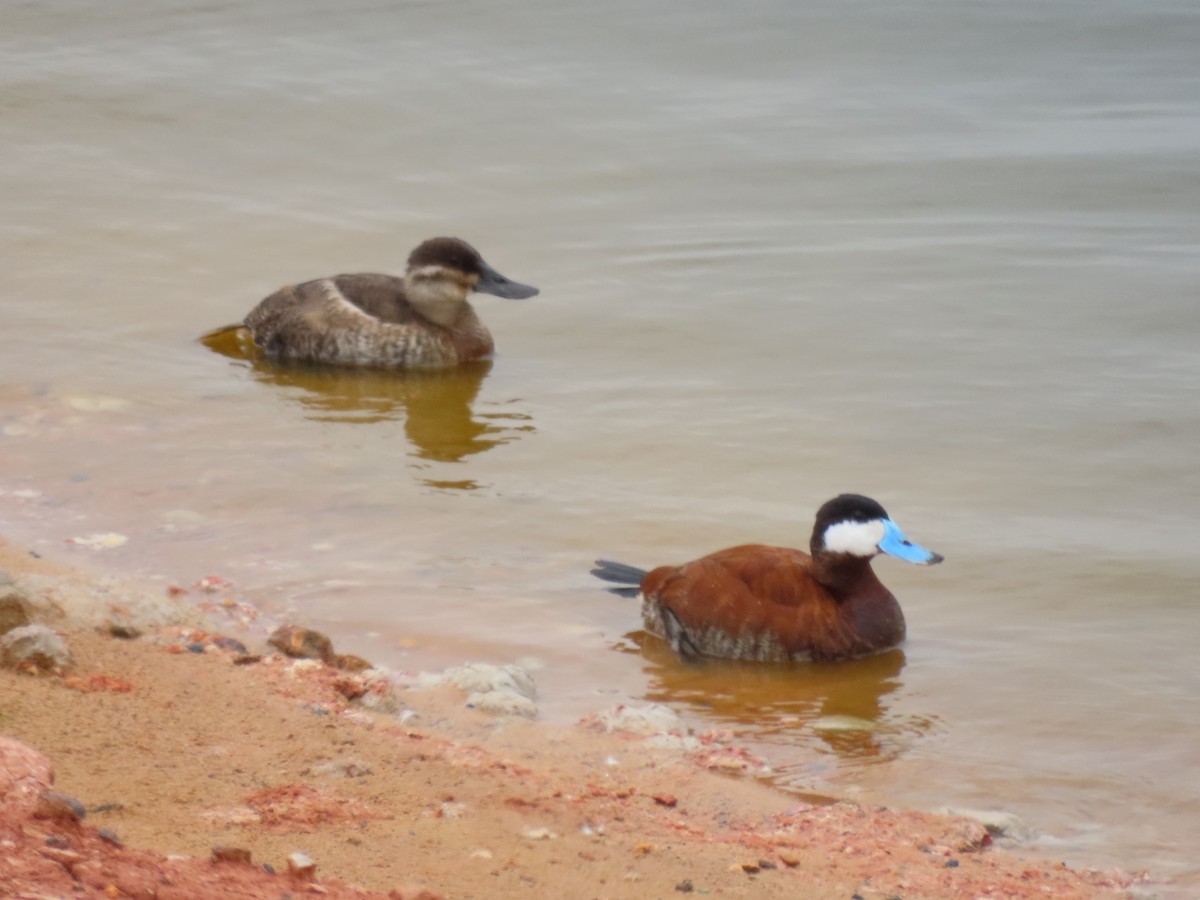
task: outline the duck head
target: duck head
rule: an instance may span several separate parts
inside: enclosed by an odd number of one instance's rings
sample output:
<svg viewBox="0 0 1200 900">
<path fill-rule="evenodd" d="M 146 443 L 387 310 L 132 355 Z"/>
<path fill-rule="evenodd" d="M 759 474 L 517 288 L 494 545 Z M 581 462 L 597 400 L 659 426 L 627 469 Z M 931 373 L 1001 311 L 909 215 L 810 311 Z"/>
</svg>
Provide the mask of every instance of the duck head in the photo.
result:
<svg viewBox="0 0 1200 900">
<path fill-rule="evenodd" d="M 467 297 L 474 290 L 507 299 L 525 299 L 538 294 L 537 288 L 508 279 L 487 264 L 473 247 L 458 238 L 440 237 L 424 241 L 410 254 L 405 275 L 405 292 L 409 301 L 420 313 L 436 323 L 446 326 L 452 325 L 461 313 Z"/>
<path fill-rule="evenodd" d="M 876 500 L 857 494 L 843 494 L 825 503 L 818 511 L 810 546 L 814 559 L 820 554 L 836 554 L 869 559 L 882 552 L 918 565 L 930 565 L 942 562 L 944 557 L 909 541 Z"/>
</svg>

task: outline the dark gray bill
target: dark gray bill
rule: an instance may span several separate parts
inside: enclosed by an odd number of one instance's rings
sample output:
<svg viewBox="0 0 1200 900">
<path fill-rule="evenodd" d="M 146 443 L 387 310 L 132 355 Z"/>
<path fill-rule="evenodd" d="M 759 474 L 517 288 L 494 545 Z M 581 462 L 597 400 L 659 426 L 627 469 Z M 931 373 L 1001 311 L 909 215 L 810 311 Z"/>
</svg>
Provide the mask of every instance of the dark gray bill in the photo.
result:
<svg viewBox="0 0 1200 900">
<path fill-rule="evenodd" d="M 492 268 L 486 263 L 481 261 L 481 274 L 475 287 L 476 291 L 488 293 L 506 299 L 525 299 L 539 294 L 539 289 L 535 287 L 510 280 Z"/>
</svg>

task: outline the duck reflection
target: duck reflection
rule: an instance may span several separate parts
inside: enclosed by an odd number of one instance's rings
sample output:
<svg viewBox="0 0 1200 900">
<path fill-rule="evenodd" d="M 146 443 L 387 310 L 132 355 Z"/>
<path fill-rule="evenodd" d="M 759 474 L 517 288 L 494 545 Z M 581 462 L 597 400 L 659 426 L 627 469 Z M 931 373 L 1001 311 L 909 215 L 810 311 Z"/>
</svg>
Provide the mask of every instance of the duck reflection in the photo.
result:
<svg viewBox="0 0 1200 900">
<path fill-rule="evenodd" d="M 894 755 L 898 732 L 926 731 L 930 723 L 922 721 L 897 721 L 888 715 L 888 697 L 903 684 L 899 676 L 907 660 L 900 649 L 858 659 L 823 663 L 765 663 L 710 658 L 697 665 L 682 664 L 667 643 L 643 630 L 625 635 L 628 644 L 621 648 L 642 656 L 650 682 L 645 699 L 675 706 L 686 705 L 707 719 L 747 730 L 747 736 L 757 742 L 798 746 L 815 743 L 841 756 L 861 759 Z"/>
<path fill-rule="evenodd" d="M 455 462 L 513 440 L 519 433 L 535 431 L 529 416 L 516 410 L 476 415 L 474 405 L 478 392 L 492 365 L 491 359 L 464 364 L 449 370 L 397 370 L 324 367 L 269 361 L 243 330 L 204 336 L 202 344 L 248 368 L 258 382 L 291 389 L 291 396 L 305 409 L 306 417 L 315 421 L 359 424 L 403 420 L 406 434 L 418 458 L 438 462 Z M 471 487 L 472 481 L 438 481 L 438 487 Z"/>
</svg>

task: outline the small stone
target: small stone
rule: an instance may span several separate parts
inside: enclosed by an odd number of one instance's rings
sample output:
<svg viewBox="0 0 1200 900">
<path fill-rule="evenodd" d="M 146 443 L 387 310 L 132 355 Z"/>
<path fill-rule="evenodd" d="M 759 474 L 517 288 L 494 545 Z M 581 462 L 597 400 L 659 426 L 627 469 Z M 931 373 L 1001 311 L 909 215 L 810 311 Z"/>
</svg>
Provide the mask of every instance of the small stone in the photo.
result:
<svg viewBox="0 0 1200 900">
<path fill-rule="evenodd" d="M 651 795 L 656 804 L 669 808 L 674 808 L 678 803 L 677 798 L 669 794 L 658 793 Z"/>
<path fill-rule="evenodd" d="M 85 818 L 87 814 L 86 809 L 82 803 L 73 797 L 56 791 L 48 790 L 43 790 L 39 796 L 37 806 L 34 813 L 36 818 L 80 821 Z"/>
<path fill-rule="evenodd" d="M 366 671 L 375 668 L 371 662 L 353 654 L 337 654 L 334 658 L 333 663 L 335 667 L 343 671 L 356 672 Z"/>
<path fill-rule="evenodd" d="M 24 594 L 14 583 L 8 573 L 0 570 L 0 634 L 5 634 L 14 629 L 29 625 L 32 621 L 32 606 Z"/>
<path fill-rule="evenodd" d="M 198 642 L 191 642 L 186 645 L 186 648 L 190 653 L 201 654 L 205 652 L 205 644 Z"/>
<path fill-rule="evenodd" d="M 83 860 L 83 856 L 75 851 L 64 849 L 46 847 L 38 849 L 39 855 L 55 862 L 62 866 L 74 877 L 74 867 Z"/>
<path fill-rule="evenodd" d="M 234 665 L 241 666 L 256 664 L 262 660 L 262 656 L 255 654 L 246 654 L 235 657 L 232 661 Z"/>
<path fill-rule="evenodd" d="M 251 864 L 251 851 L 244 848 L 225 845 L 216 845 L 211 848 L 211 858 L 213 862 L 224 862 L 249 865 Z"/>
<path fill-rule="evenodd" d="M 622 704 L 596 714 L 594 719 L 605 731 L 645 735 L 682 730 L 682 723 L 677 713 L 668 706 L 661 704 Z"/>
<path fill-rule="evenodd" d="M 419 680 L 422 687 L 431 687 L 449 683 L 468 693 L 466 706 L 494 714 L 510 716 L 536 717 L 538 710 L 535 700 L 537 695 L 534 679 L 526 669 L 515 665 L 498 666 L 482 663 L 469 663 L 463 666 L 448 669 L 439 675 L 423 674 Z"/>
<path fill-rule="evenodd" d="M 958 860 L 952 858 L 947 860 L 945 864 L 945 868 L 957 868 L 960 864 Z"/>
<path fill-rule="evenodd" d="M 240 641 L 234 638 L 225 636 L 220 636 L 213 640 L 212 644 L 220 649 L 234 652 L 240 654 L 247 654 L 247 647 Z"/>
<path fill-rule="evenodd" d="M 773 861 L 766 859 L 760 859 L 758 863 L 759 868 L 763 870 L 773 870 L 779 868 Z"/>
<path fill-rule="evenodd" d="M 362 778 L 372 774 L 372 770 L 364 761 L 349 758 L 320 765 L 312 769 L 315 775 L 325 775 L 349 778 Z"/>
<path fill-rule="evenodd" d="M 317 865 L 306 854 L 296 851 L 287 856 L 288 873 L 299 880 L 310 881 L 315 877 Z"/>
<path fill-rule="evenodd" d="M 694 887 L 693 882 L 689 879 L 684 879 L 675 885 L 674 891 L 685 893 L 690 893 L 694 891 Z"/>
<path fill-rule="evenodd" d="M 283 625 L 276 629 L 268 639 L 268 643 L 290 657 L 306 659 L 318 659 L 324 661 L 332 661 L 335 657 L 332 643 L 328 637 L 314 630 L 288 625 Z"/>
<path fill-rule="evenodd" d="M 70 842 L 69 838 L 63 835 L 52 834 L 45 837 L 44 842 L 47 847 L 59 849 L 66 849 L 70 847 Z"/>
<path fill-rule="evenodd" d="M 526 838 L 532 840 L 548 840 L 555 839 L 559 836 L 555 832 L 543 827 L 544 828 L 529 829 L 523 833 Z"/>
<path fill-rule="evenodd" d="M 97 834 L 103 840 L 118 847 L 122 846 L 122 842 L 116 832 L 109 828 L 100 828 Z"/>
<path fill-rule="evenodd" d="M 785 866 L 792 868 L 799 866 L 801 859 L 796 853 L 788 850 L 779 850 L 778 856 Z"/>
<path fill-rule="evenodd" d="M 126 640 L 133 640 L 142 637 L 142 631 L 138 628 L 130 624 L 113 622 L 108 625 L 108 631 L 109 635 L 115 638 Z"/>
<path fill-rule="evenodd" d="M 57 633 L 43 625 L 26 625 L 12 630 L 0 637 L 0 664 L 7 668 L 30 667 L 46 671 L 67 668 L 71 665 L 72 657 L 66 642 Z"/>
</svg>

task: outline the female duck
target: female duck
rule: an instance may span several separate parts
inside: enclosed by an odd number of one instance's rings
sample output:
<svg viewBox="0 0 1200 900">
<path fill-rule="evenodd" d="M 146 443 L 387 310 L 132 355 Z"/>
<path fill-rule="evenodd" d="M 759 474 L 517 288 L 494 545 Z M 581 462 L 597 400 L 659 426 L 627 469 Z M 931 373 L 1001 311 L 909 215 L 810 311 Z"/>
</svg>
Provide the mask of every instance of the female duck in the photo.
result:
<svg viewBox="0 0 1200 900">
<path fill-rule="evenodd" d="M 879 503 L 862 495 L 842 494 L 824 504 L 818 511 L 810 543 L 811 555 L 795 549 L 743 544 L 679 566 L 662 566 L 649 572 L 600 559 L 592 573 L 601 579 L 631 586 L 613 591 L 630 595 L 641 594 L 643 619 L 648 631 L 666 639 L 678 655 L 689 662 L 705 656 L 764 661 L 803 659 L 830 660 L 856 657 L 889 649 L 905 639 L 905 622 L 898 602 L 873 573 L 870 560 L 881 551 L 919 565 L 940 563 L 943 557 L 909 541 Z"/>
<path fill-rule="evenodd" d="M 352 366 L 376 366 L 406 368 L 445 368 L 485 357 L 495 349 L 492 337 L 467 300 L 469 293 L 479 290 L 502 298 L 523 299 L 536 295 L 539 289 L 510 280 L 489 266 L 475 249 L 461 239 L 443 237 L 426 240 L 411 253 L 403 278 L 382 274 L 345 274 L 284 287 L 260 302 L 243 321 L 257 345 L 273 358 Z"/>
</svg>

